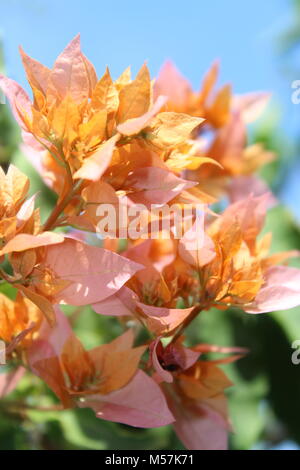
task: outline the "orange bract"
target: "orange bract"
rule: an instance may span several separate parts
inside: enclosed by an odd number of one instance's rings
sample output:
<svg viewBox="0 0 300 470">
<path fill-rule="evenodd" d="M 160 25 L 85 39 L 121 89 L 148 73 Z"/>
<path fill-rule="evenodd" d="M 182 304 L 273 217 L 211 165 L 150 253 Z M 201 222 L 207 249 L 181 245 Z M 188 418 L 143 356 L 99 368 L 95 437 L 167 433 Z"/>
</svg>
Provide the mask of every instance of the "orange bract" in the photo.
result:
<svg viewBox="0 0 300 470">
<path fill-rule="evenodd" d="M 74 404 L 81 397 L 97 394 L 105 395 L 123 387 L 130 381 L 136 372 L 141 356 L 146 349 L 144 346 L 137 348 L 133 348 L 133 332 L 129 331 L 109 344 L 98 347 L 90 351 L 86 351 L 80 342 L 74 335 L 70 335 L 64 344 L 60 355 L 34 361 L 33 367 L 38 373 L 54 390 L 67 406 L 74 400 Z"/>
<path fill-rule="evenodd" d="M 177 146 L 184 145 L 192 132 L 203 120 L 186 115 L 173 113 L 158 113 L 165 100 L 160 96 L 154 105 L 152 99 L 152 86 L 148 69 L 144 64 L 135 80 L 131 80 L 129 71 L 113 83 L 108 69 L 99 81 L 93 66 L 83 55 L 80 49 L 79 35 L 72 41 L 58 58 L 51 71 L 21 51 L 23 62 L 33 94 L 33 104 L 28 99 L 26 104 L 19 102 L 16 94 L 12 99 L 17 115 L 26 133 L 34 137 L 36 143 L 41 149 L 48 150 L 58 165 L 69 168 L 73 178 L 98 180 L 107 169 L 115 149 L 133 141 L 140 141 L 146 148 L 149 144 L 162 160 L 167 160 Z M 8 79 L 2 79 L 2 86 L 9 89 L 10 83 Z"/>
<path fill-rule="evenodd" d="M 27 299 L 24 299 L 19 293 L 15 301 L 10 300 L 9 298 L 2 294 L 0 294 L 0 337 L 8 346 L 14 342 L 14 347 L 12 350 L 16 348 L 18 351 L 30 346 L 31 343 L 36 336 L 42 321 L 42 313 L 34 304 Z"/>
<path fill-rule="evenodd" d="M 215 197 L 219 197 L 223 192 L 231 189 L 230 183 L 234 184 L 237 177 L 253 174 L 258 168 L 274 159 L 275 155 L 271 152 L 266 151 L 261 144 L 247 146 L 246 129 L 246 123 L 253 121 L 260 115 L 267 103 L 270 95 L 266 93 L 251 93 L 241 96 L 233 96 L 230 85 L 226 85 L 215 92 L 215 88 L 219 73 L 219 65 L 216 61 L 206 74 L 199 91 L 193 91 L 190 83 L 185 79 L 171 62 L 166 62 L 162 68 L 154 86 L 154 97 L 162 94 L 169 97 L 164 110 L 178 112 L 205 119 L 203 125 L 194 131 L 193 136 L 195 140 L 195 155 L 215 160 L 221 166 L 207 165 L 196 168 L 186 165 L 185 168 L 191 170 L 189 177 L 194 181 L 198 181 L 202 190 Z M 246 180 L 244 192 L 245 196 L 257 188 L 253 181 Z"/>
</svg>

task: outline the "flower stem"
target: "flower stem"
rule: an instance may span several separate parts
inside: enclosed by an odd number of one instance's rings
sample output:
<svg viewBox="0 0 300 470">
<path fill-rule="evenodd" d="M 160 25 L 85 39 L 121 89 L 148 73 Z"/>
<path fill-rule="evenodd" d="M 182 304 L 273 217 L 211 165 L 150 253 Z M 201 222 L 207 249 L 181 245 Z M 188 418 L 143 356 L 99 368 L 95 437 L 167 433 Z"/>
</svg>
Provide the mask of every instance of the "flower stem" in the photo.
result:
<svg viewBox="0 0 300 470">
<path fill-rule="evenodd" d="M 45 223 L 43 227 L 43 231 L 47 231 L 53 229 L 57 220 L 60 216 L 66 207 L 70 202 L 80 188 L 81 185 L 83 181 L 82 180 L 78 180 L 78 181 L 74 186 L 71 192 L 65 196 L 65 197 L 55 208 L 50 215 L 48 219 Z"/>
<path fill-rule="evenodd" d="M 182 334 L 183 332 L 200 313 L 202 310 L 201 306 L 200 305 L 196 305 L 190 315 L 188 316 L 179 329 L 173 337 L 171 343 L 175 343 L 179 338 Z"/>
</svg>

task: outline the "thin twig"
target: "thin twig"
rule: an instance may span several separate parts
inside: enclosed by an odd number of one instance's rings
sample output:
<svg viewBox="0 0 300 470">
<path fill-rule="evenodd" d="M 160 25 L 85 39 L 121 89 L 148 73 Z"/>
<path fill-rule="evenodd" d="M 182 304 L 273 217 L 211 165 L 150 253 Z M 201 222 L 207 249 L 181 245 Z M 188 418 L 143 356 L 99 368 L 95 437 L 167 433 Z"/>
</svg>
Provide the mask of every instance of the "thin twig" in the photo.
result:
<svg viewBox="0 0 300 470">
<path fill-rule="evenodd" d="M 172 339 L 171 343 L 175 343 L 179 338 L 182 334 L 183 332 L 198 315 L 202 310 L 201 306 L 200 305 L 196 305 L 190 315 L 188 316 L 179 329 Z"/>
<path fill-rule="evenodd" d="M 74 186 L 73 190 L 68 194 L 66 196 L 55 208 L 50 215 L 48 219 L 45 223 L 43 227 L 43 231 L 45 231 L 50 230 L 54 228 L 56 222 L 66 207 L 70 202 L 72 199 L 76 194 L 82 184 L 83 180 L 79 180 Z"/>
<path fill-rule="evenodd" d="M 6 411 L 9 408 L 20 410 L 21 410 L 41 411 L 46 412 L 61 411 L 64 409 L 62 405 L 59 404 L 46 407 L 30 405 L 27 404 L 14 401 L 8 401 L 6 402 L 1 404 L 1 406 L 5 407 Z"/>
</svg>

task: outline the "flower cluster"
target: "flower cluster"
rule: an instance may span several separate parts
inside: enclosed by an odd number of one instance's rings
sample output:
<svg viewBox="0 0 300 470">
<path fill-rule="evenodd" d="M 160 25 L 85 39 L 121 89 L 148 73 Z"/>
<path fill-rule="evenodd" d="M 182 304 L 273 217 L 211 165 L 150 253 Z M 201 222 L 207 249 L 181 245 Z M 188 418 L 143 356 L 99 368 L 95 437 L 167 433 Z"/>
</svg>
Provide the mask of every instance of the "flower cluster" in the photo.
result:
<svg viewBox="0 0 300 470">
<path fill-rule="evenodd" d="M 0 340 L 6 344 L 6 357 L 11 369 L 0 375 L 0 398 L 12 392 L 25 373 L 40 377 L 57 396 L 63 408 L 91 408 L 98 418 L 144 428 L 154 428 L 171 424 L 186 447 L 192 449 L 225 449 L 230 426 L 225 390 L 233 385 L 221 368 L 222 364 L 239 359 L 246 352 L 241 348 L 199 344 L 186 346 L 185 330 L 203 310 L 237 307 L 248 313 L 254 314 L 295 307 L 300 304 L 300 271 L 286 265 L 288 259 L 299 254 L 295 251 L 270 255 L 271 234 L 261 235 L 267 207 L 271 199 L 266 187 L 254 174 L 259 166 L 273 159 L 274 155 L 258 144 L 247 146 L 246 125 L 260 114 L 268 99 L 266 93 L 254 93 L 239 97 L 233 95 L 229 85 L 214 92 L 219 66 L 215 63 L 206 76 L 199 92 L 195 92 L 170 62 L 165 65 L 156 80 L 152 81 L 145 64 L 133 80 L 128 69 L 116 80 L 112 80 L 109 70 L 99 79 L 93 66 L 81 51 L 80 40 L 77 36 L 59 56 L 51 70 L 20 51 L 33 99 L 15 82 L 1 75 L 0 86 L 9 98 L 13 113 L 22 130 L 23 150 L 44 181 L 57 195 L 57 201 L 46 221 L 41 219 L 37 195 L 28 196 L 30 180 L 12 164 L 6 172 L 0 169 L 0 280 L 14 295 L 0 294 Z M 116 239 L 99 238 L 99 208 L 103 203 L 119 208 L 125 201 L 130 208 L 142 205 L 149 214 L 152 205 L 183 208 L 188 205 L 192 208 L 188 220 L 181 220 L 182 237 L 177 237 L 173 218 L 167 238 L 163 229 L 164 211 L 156 216 L 158 223 L 154 237 L 126 240 L 126 247 Z M 64 304 L 78 307 L 91 306 L 95 314 L 115 316 L 125 332 L 110 343 L 88 350 L 75 335 L 68 318 L 60 306 Z M 208 207 L 225 195 L 229 196 L 231 203 L 221 215 Z M 205 360 L 202 355 L 211 352 L 231 355 L 223 359 Z M 89 234 L 98 232 L 98 243 L 88 244 Z M 123 223 L 118 220 L 118 231 Z"/>
</svg>

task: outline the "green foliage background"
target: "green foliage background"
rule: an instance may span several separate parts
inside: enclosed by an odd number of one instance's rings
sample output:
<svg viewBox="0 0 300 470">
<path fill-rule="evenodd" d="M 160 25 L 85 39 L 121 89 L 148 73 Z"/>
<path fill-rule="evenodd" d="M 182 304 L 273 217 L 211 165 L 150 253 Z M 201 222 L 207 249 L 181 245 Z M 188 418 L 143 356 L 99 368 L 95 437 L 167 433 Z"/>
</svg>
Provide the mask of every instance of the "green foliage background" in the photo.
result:
<svg viewBox="0 0 300 470">
<path fill-rule="evenodd" d="M 300 446 L 300 367 L 292 364 L 291 360 L 293 340 L 300 339 L 300 308 L 287 311 L 258 316 L 248 315 L 237 310 L 204 312 L 192 325 L 187 335 L 191 344 L 202 341 L 208 343 L 229 346 L 235 345 L 249 348 L 250 353 L 236 364 L 223 366 L 235 385 L 229 392 L 230 413 L 235 431 L 230 437 L 231 449 L 268 448 L 291 439 Z M 38 378 L 27 376 L 15 392 L 0 402 L 0 449 L 178 449 L 182 447 L 170 427 L 153 430 L 139 430 L 97 419 L 91 410 L 38 411 L 38 407 L 50 407 L 57 402 L 53 395 Z M 38 201 L 45 216 L 54 202 L 54 196 L 42 183 L 19 149 L 19 133 L 6 106 L 0 106 L 0 164 L 5 168 L 11 161 L 25 172 L 32 181 L 31 192 L 41 191 Z M 276 127 L 271 117 L 265 116 L 264 122 L 252 132 L 252 140 L 264 142 L 268 148 L 276 151 L 279 156 L 278 160 L 264 168 L 261 175 L 272 187 L 275 193 L 279 193 L 285 181 L 286 170 L 297 153 L 291 151 L 293 147 Z M 78 335 L 88 348 L 113 339 L 120 332 L 118 323 L 112 319 L 99 316 L 87 308 L 80 316 L 70 309 L 67 311 Z M 287 209 L 280 205 L 269 211 L 265 231 L 272 231 L 274 235 L 273 251 L 300 249 L 300 229 Z M 295 10 L 295 23 L 280 41 L 282 62 L 288 64 L 289 70 L 293 70 L 293 61 L 289 60 L 291 51 L 300 43 L 300 0 L 293 1 Z M 2 286 L 0 290 L 13 297 L 14 291 Z M 292 264 L 300 266 L 298 260 Z"/>
</svg>

